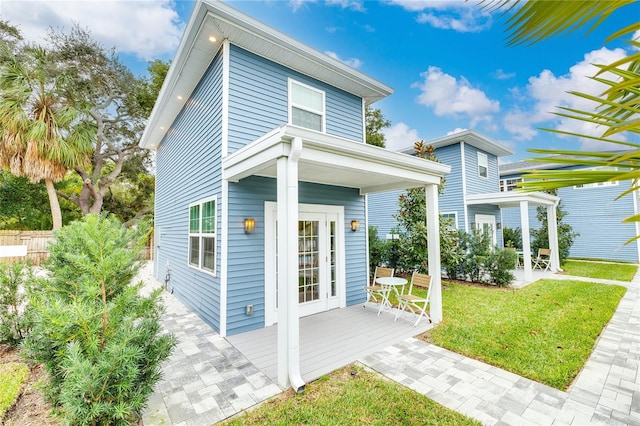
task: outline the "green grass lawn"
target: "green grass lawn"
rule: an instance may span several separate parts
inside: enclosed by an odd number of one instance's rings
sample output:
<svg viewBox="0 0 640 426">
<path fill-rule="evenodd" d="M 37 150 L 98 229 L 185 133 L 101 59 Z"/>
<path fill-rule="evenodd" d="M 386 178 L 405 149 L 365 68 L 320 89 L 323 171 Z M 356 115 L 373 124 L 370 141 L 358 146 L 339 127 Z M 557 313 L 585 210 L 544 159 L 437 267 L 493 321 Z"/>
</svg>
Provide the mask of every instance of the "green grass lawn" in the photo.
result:
<svg viewBox="0 0 640 426">
<path fill-rule="evenodd" d="M 607 263 L 567 260 L 565 264 L 562 267 L 565 274 L 569 275 L 593 278 L 616 280 L 630 282 L 637 271 L 637 266 L 633 264 Z"/>
<path fill-rule="evenodd" d="M 0 420 L 1 420 L 8 408 L 12 406 L 19 394 L 22 386 L 26 381 L 29 375 L 29 368 L 25 363 L 10 362 L 8 363 L 0 364 Z"/>
<path fill-rule="evenodd" d="M 443 292 L 443 322 L 426 335 L 427 339 L 437 345 L 496 366 L 564 391 L 571 383 L 583 366 L 604 326 L 608 323 L 626 289 L 620 286 L 561 280 L 541 280 L 519 290 L 487 288 L 445 282 Z"/>
<path fill-rule="evenodd" d="M 299 396 L 290 390 L 256 408 L 224 423 L 228 425 L 389 425 L 478 425 L 482 424 L 438 404 L 426 397 L 406 387 L 382 378 L 358 365 L 352 365 L 335 371 L 329 375 L 308 384 L 304 393 Z"/>
</svg>

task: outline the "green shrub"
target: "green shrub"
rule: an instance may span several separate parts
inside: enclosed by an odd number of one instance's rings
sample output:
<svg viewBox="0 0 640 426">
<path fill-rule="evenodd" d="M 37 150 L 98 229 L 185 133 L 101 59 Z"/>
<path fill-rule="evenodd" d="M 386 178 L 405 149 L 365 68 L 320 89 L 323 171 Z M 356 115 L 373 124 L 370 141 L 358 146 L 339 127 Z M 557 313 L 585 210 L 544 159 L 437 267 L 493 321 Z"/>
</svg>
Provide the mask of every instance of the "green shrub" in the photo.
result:
<svg viewBox="0 0 640 426">
<path fill-rule="evenodd" d="M 508 250 L 496 248 L 488 255 L 484 268 L 489 275 L 490 282 L 498 286 L 508 286 L 515 278 L 512 272 L 518 255 L 515 250 Z"/>
<path fill-rule="evenodd" d="M 52 276 L 30 295 L 33 311 L 33 329 L 23 345 L 27 358 L 44 365 L 51 377 L 45 393 L 62 418 L 63 424 L 84 425 L 104 424 L 123 425 L 136 423 L 156 382 L 161 378 L 160 363 L 169 356 L 175 344 L 174 335 L 162 335 L 159 319 L 162 309 L 159 289 L 147 298 L 138 295 L 142 283 L 132 284 L 132 280 L 138 270 L 137 257 L 142 245 L 138 233 L 126 229 L 114 218 L 101 215 L 89 215 L 80 222 L 75 222 L 56 232 L 55 241 L 50 247 L 49 269 Z"/>
<path fill-rule="evenodd" d="M 491 237 L 488 232 L 484 232 L 475 228 L 472 232 L 465 234 L 461 241 L 461 245 L 465 249 L 466 253 L 460 265 L 462 279 L 467 279 L 473 282 L 485 282 L 484 272 L 484 268 L 491 253 Z"/>
<path fill-rule="evenodd" d="M 440 241 L 441 261 L 442 269 L 447 273 L 447 277 L 451 279 L 457 279 L 460 274 L 460 267 L 465 255 L 465 251 L 461 242 L 464 237 L 464 231 L 452 229 L 447 229 L 440 233 L 441 240 Z"/>
<path fill-rule="evenodd" d="M 26 336 L 30 328 L 29 311 L 28 300 L 26 295 L 29 287 L 31 286 L 34 280 L 33 272 L 31 266 L 21 263 L 14 263 L 13 265 L 5 264 L 0 264 L 0 343 L 6 343 L 15 346 L 21 342 Z"/>
<path fill-rule="evenodd" d="M 521 230 L 519 227 L 515 228 L 503 227 L 502 230 L 504 247 L 514 248 L 518 250 L 522 250 L 522 239 Z"/>
</svg>

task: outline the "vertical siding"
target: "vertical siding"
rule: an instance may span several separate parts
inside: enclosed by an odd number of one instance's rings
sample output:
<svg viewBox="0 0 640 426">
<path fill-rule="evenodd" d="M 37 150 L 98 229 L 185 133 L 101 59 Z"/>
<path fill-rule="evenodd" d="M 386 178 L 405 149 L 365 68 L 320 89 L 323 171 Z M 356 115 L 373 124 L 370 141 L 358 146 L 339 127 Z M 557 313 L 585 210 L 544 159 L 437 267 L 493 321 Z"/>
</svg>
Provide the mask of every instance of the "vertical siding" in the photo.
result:
<svg viewBox="0 0 640 426">
<path fill-rule="evenodd" d="M 258 328 L 264 327 L 265 305 L 264 294 L 265 290 L 264 213 L 264 201 L 276 201 L 276 180 L 262 177 L 249 177 L 237 183 L 229 183 L 229 220 L 228 241 L 230 254 L 228 264 L 228 308 L 227 331 L 231 335 Z M 364 301 L 364 288 L 367 278 L 367 260 L 365 250 L 366 233 L 362 231 L 353 233 L 350 229 L 350 222 L 354 219 L 365 222 L 364 199 L 356 189 L 313 184 L 301 182 L 299 188 L 299 203 L 304 204 L 315 204 L 344 206 L 344 216 L 346 283 L 346 294 L 347 306 Z M 250 216 L 256 219 L 255 233 L 249 235 L 245 234 L 243 228 L 243 219 Z M 254 304 L 254 313 L 251 317 L 245 314 L 245 304 Z"/>
<path fill-rule="evenodd" d="M 233 45 L 231 47 L 229 85 L 230 83 L 229 116 L 229 154 L 273 129 L 288 122 L 288 77 L 325 92 L 326 106 L 326 133 L 362 142 L 362 102 L 360 98 L 284 67 Z"/>
<path fill-rule="evenodd" d="M 155 200 L 156 204 L 155 219 L 156 243 L 157 247 L 155 265 L 156 278 L 163 283 L 167 267 L 171 269 L 170 287 L 175 295 L 219 332 L 220 322 L 220 235 L 221 229 L 220 214 L 222 201 L 220 195 L 221 116 L 222 60 L 219 54 L 214 60 L 158 148 L 156 165 L 157 169 Z M 218 278 L 188 266 L 188 204 L 218 194 L 217 217 L 218 222 L 217 259 Z"/>
</svg>

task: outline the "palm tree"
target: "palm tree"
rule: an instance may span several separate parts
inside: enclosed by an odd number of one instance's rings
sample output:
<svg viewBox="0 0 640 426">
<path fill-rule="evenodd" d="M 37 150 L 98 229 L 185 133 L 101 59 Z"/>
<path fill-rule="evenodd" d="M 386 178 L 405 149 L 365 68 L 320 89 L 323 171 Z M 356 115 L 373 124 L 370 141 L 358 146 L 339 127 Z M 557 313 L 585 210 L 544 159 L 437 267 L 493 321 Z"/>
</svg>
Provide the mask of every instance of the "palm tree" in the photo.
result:
<svg viewBox="0 0 640 426">
<path fill-rule="evenodd" d="M 545 155 L 531 160 L 567 165 L 577 165 L 602 168 L 595 170 L 534 170 L 524 175 L 525 180 L 521 185 L 528 190 L 547 190 L 576 185 L 609 181 L 632 180 L 632 188 L 618 195 L 622 197 L 640 189 L 640 144 L 627 142 L 614 138 L 625 134 L 640 135 L 640 41 L 628 40 L 629 45 L 635 52 L 622 59 L 610 64 L 595 64 L 600 70 L 591 78 L 605 85 L 606 89 L 598 97 L 576 91 L 569 93 L 593 102 L 594 110 L 588 111 L 562 107 L 556 115 L 567 118 L 595 124 L 604 130 L 601 135 L 596 136 L 573 133 L 552 129 L 542 130 L 609 143 L 617 149 L 618 153 L 535 149 L 530 152 Z M 507 9 L 514 12 L 507 20 L 510 44 L 530 44 L 589 25 L 590 32 L 617 10 L 636 2 L 636 0 L 594 1 L 521 1 L 497 0 L 484 3 L 490 8 Z M 631 35 L 640 30 L 640 22 L 635 22 L 609 36 L 604 42 Z M 625 218 L 625 222 L 640 221 L 640 214 Z"/>
<path fill-rule="evenodd" d="M 2 59 L 0 67 L 0 167 L 7 169 L 14 175 L 26 177 L 33 183 L 44 181 L 47 189 L 52 215 L 54 231 L 62 226 L 62 216 L 54 182 L 58 182 L 64 178 L 68 170 L 89 161 L 95 129 L 84 118 L 82 112 L 68 104 L 65 99 L 57 94 L 60 80 L 64 77 L 55 73 L 55 64 L 49 60 L 45 48 L 25 46 L 19 49 L 2 43 Z"/>
</svg>

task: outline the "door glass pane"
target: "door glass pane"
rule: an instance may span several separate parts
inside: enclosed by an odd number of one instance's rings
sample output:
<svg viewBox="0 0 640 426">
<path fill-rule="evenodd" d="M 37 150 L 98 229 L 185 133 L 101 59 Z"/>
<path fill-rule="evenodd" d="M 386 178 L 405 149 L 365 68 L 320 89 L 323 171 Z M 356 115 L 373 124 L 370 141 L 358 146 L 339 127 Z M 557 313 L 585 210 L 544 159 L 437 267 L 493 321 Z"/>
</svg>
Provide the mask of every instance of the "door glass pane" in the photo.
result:
<svg viewBox="0 0 640 426">
<path fill-rule="evenodd" d="M 329 243 L 330 275 L 330 296 L 334 298 L 337 294 L 336 271 L 336 221 L 329 221 Z"/>
<path fill-rule="evenodd" d="M 318 300 L 320 296 L 319 291 L 319 263 L 318 254 L 319 246 L 318 235 L 319 221 L 299 221 L 298 228 L 299 237 L 298 238 L 299 272 L 299 302 L 302 303 Z"/>
</svg>

